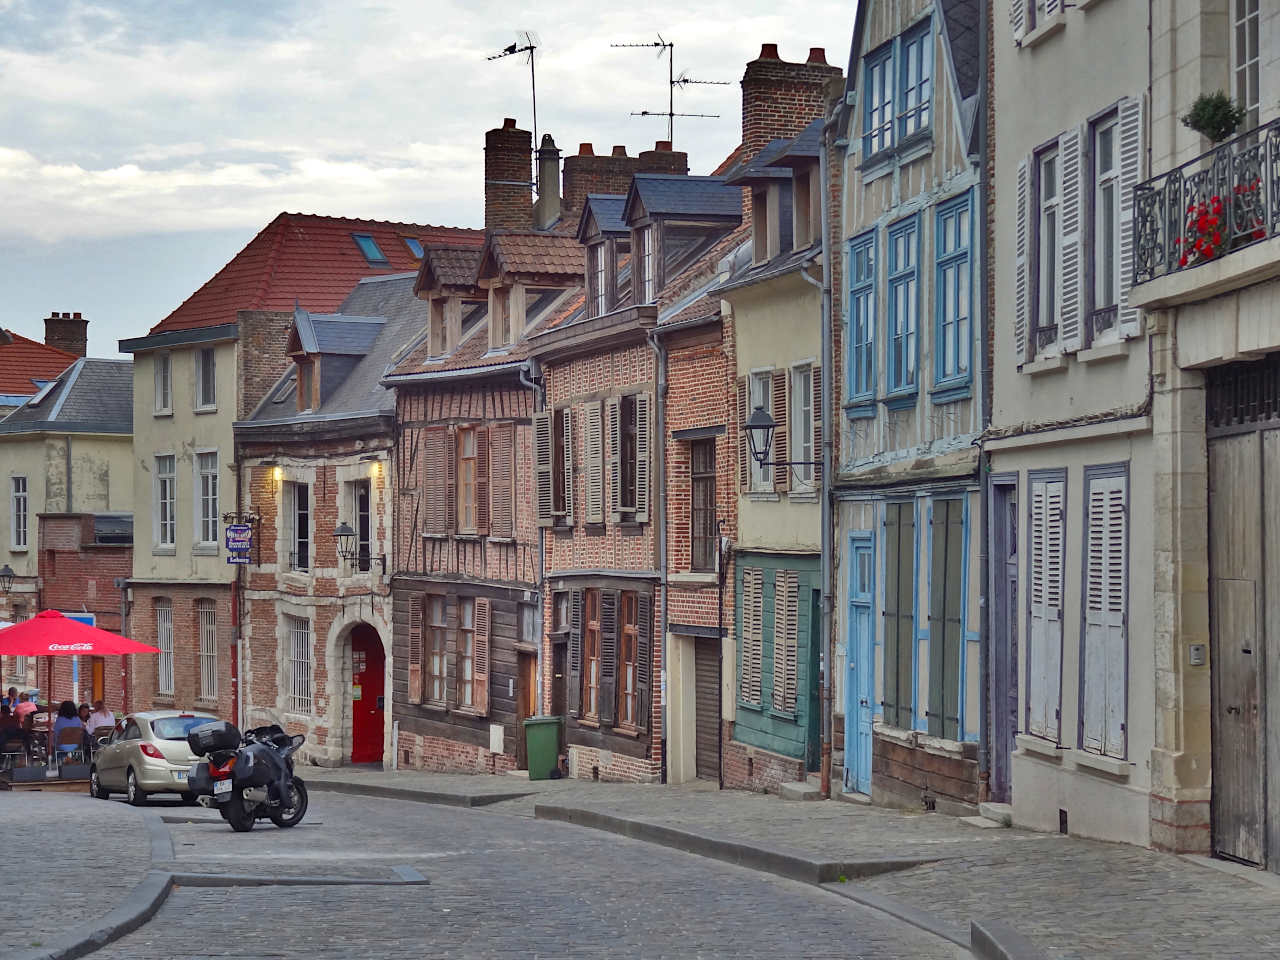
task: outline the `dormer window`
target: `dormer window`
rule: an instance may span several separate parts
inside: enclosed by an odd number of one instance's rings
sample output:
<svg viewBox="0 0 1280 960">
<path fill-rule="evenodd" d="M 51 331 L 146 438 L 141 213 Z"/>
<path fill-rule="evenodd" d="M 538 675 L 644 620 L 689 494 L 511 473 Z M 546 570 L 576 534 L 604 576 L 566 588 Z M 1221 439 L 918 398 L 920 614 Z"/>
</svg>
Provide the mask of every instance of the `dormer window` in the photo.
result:
<svg viewBox="0 0 1280 960">
<path fill-rule="evenodd" d="M 447 341 L 446 302 L 442 297 L 432 297 L 429 302 L 428 352 L 431 356 L 441 356 L 449 352 L 449 345 Z"/>
<path fill-rule="evenodd" d="M 657 287 L 655 245 L 654 235 L 655 229 L 653 224 L 640 228 L 637 232 L 638 288 L 639 296 L 636 302 L 648 304 L 656 300 Z"/>
<path fill-rule="evenodd" d="M 609 311 L 611 301 L 608 279 L 608 267 L 607 242 L 601 242 L 588 247 L 588 253 L 590 312 L 592 316 L 601 316 Z"/>
<path fill-rule="evenodd" d="M 310 360 L 300 360 L 297 365 L 298 370 L 297 377 L 297 402 L 299 412 L 307 412 L 313 409 L 314 362 Z"/>
<path fill-rule="evenodd" d="M 512 343 L 511 288 L 496 286 L 490 289 L 490 349 L 497 349 L 502 348 Z"/>
<path fill-rule="evenodd" d="M 753 263 L 760 264 L 768 261 L 772 257 L 770 238 L 773 231 L 769 212 L 770 188 L 763 187 L 752 190 L 752 219 Z"/>
<path fill-rule="evenodd" d="M 822 194 L 817 165 L 811 165 L 795 169 L 793 181 L 793 225 L 794 249 L 801 250 L 819 241 L 822 221 Z"/>
</svg>

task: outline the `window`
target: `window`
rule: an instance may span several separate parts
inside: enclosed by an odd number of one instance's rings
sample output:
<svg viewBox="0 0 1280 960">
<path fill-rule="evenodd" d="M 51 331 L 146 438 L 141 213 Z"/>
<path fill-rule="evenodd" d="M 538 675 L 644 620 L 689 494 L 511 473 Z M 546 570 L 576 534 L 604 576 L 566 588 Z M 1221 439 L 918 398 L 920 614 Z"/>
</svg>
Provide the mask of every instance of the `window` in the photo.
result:
<svg viewBox="0 0 1280 960">
<path fill-rule="evenodd" d="M 287 541 L 289 552 L 289 569 L 296 571 L 308 571 L 311 566 L 310 533 L 310 507 L 309 486 L 304 483 L 287 483 L 284 489 Z"/>
<path fill-rule="evenodd" d="M 1236 103 L 1248 112 L 1243 127 L 1247 130 L 1257 127 L 1259 120 L 1259 45 L 1260 9 L 1259 0 L 1231 0 L 1232 22 L 1231 44 L 1234 96 Z"/>
<path fill-rule="evenodd" d="M 1059 266 L 1061 243 L 1061 229 L 1058 150 L 1054 148 L 1041 153 L 1037 158 L 1039 175 L 1037 235 L 1038 239 L 1038 261 L 1036 331 L 1034 347 L 1037 352 L 1056 343 L 1059 317 L 1060 283 Z"/>
<path fill-rule="evenodd" d="M 763 572 L 760 568 L 742 567 L 741 601 L 740 614 L 741 620 L 739 634 L 741 638 L 739 680 L 739 700 L 743 703 L 756 706 L 762 705 L 763 614 Z"/>
<path fill-rule="evenodd" d="M 1114 309 L 1118 301 L 1119 277 L 1119 204 L 1120 198 L 1118 152 L 1118 120 L 1114 115 L 1095 126 L 1093 132 L 1094 188 L 1094 214 L 1092 255 L 1094 279 L 1093 299 L 1095 312 Z"/>
<path fill-rule="evenodd" d="M 446 641 L 447 636 L 446 597 L 435 595 L 427 597 L 428 611 L 427 634 L 428 665 L 427 678 L 427 700 L 433 703 L 444 704 L 446 697 L 446 682 L 447 664 Z"/>
<path fill-rule="evenodd" d="M 589 248 L 591 272 L 591 289 L 593 309 L 592 316 L 599 316 L 608 312 L 607 268 L 606 243 L 597 243 Z"/>
<path fill-rule="evenodd" d="M 404 237 L 403 240 L 411 255 L 417 260 L 421 260 L 424 255 L 424 250 L 422 244 L 418 239 L 411 237 Z"/>
<path fill-rule="evenodd" d="M 463 597 L 458 599 L 457 659 L 457 702 L 460 707 L 474 707 L 475 641 L 475 598 Z"/>
<path fill-rule="evenodd" d="M 792 470 L 792 478 L 797 486 L 796 492 L 812 492 L 814 471 L 813 463 L 814 453 L 813 389 L 814 385 L 813 368 L 806 364 L 791 368 L 791 387 L 789 409 L 791 422 L 789 436 L 790 449 L 785 458 L 797 464 L 787 469 Z"/>
<path fill-rule="evenodd" d="M 1030 611 L 1030 626 L 1028 648 L 1027 719 L 1026 728 L 1030 734 L 1060 743 L 1062 620 L 1064 579 L 1065 501 L 1065 482 L 1061 473 L 1035 476 L 1034 472 L 1030 479 L 1031 496 L 1028 532 L 1029 548 L 1028 595 Z"/>
<path fill-rule="evenodd" d="M 917 219 L 913 217 L 891 228 L 888 235 L 889 256 L 888 269 L 888 292 L 889 306 L 888 329 L 888 392 L 912 392 L 916 386 L 918 287 L 918 234 Z"/>
<path fill-rule="evenodd" d="M 639 303 L 647 304 L 655 301 L 657 288 L 656 263 L 654 245 L 654 225 L 639 228 L 638 236 L 640 289 L 641 297 Z"/>
<path fill-rule="evenodd" d="M 213 700 L 217 698 L 218 685 L 217 681 L 218 669 L 216 635 L 215 605 L 213 599 L 203 598 L 196 601 L 196 608 L 199 644 L 199 698 L 206 700 Z"/>
<path fill-rule="evenodd" d="M 618 680 L 616 720 L 618 725 L 634 729 L 637 725 L 638 683 L 637 667 L 638 633 L 638 595 L 633 592 L 622 592 L 621 597 L 621 610 L 618 649 Z"/>
<path fill-rule="evenodd" d="M 1087 512 L 1085 518 L 1086 578 L 1084 588 L 1084 621 L 1083 688 L 1080 748 L 1120 759 L 1126 758 L 1127 672 L 1127 476 L 1123 467 L 1087 469 Z"/>
<path fill-rule="evenodd" d="M 971 328 L 971 218 L 970 195 L 960 198 L 938 208 L 935 230 L 936 289 L 935 294 L 936 324 L 936 341 L 934 345 L 935 382 L 939 384 L 967 382 L 970 374 Z"/>
<path fill-rule="evenodd" d="M 748 415 L 758 407 L 770 412 L 772 408 L 771 393 L 772 376 L 770 371 L 760 371 L 751 373 L 749 380 Z M 754 456 L 750 456 L 750 492 L 773 492 L 772 460 L 781 458 L 771 455 L 764 465 L 760 465 Z"/>
<path fill-rule="evenodd" d="M 208 347 L 197 350 L 196 405 L 197 409 L 210 409 L 216 407 L 216 357 L 215 348 Z"/>
<path fill-rule="evenodd" d="M 158 414 L 167 414 L 172 412 L 172 399 L 171 354 L 166 351 L 161 351 L 154 354 L 154 411 Z"/>
<path fill-rule="evenodd" d="M 585 617 L 583 637 L 583 666 L 581 703 L 583 716 L 592 719 L 598 719 L 599 707 L 600 670 L 601 666 L 600 651 L 600 591 L 592 589 L 585 591 Z"/>
<path fill-rule="evenodd" d="M 693 440 L 690 445 L 691 471 L 691 569 L 695 571 L 710 571 L 715 569 L 718 536 L 716 510 L 716 479 L 715 466 L 716 452 L 714 439 Z"/>
<path fill-rule="evenodd" d="M 297 381 L 298 385 L 297 394 L 297 405 L 300 412 L 312 411 L 314 398 L 314 363 L 310 360 L 304 360 L 297 363 Z"/>
<path fill-rule="evenodd" d="M 573 465 L 573 410 L 567 406 L 535 420 L 535 437 L 539 462 L 539 486 L 540 524 L 545 525 L 562 522 L 571 527 L 574 521 L 573 500 L 574 488 Z M 550 508 L 544 519 L 542 506 L 545 497 L 550 499 Z M 549 477 L 550 493 L 543 489 Z"/>
<path fill-rule="evenodd" d="M 353 238 L 360 251 L 371 265 L 388 265 L 388 259 L 372 236 L 367 234 L 352 234 Z M 421 253 L 416 255 L 420 257 Z"/>
<path fill-rule="evenodd" d="M 286 615 L 285 620 L 288 647 L 286 665 L 287 712 L 299 714 L 310 714 L 312 707 L 312 654 L 311 625 L 308 619 Z"/>
<path fill-rule="evenodd" d="M 157 694 L 164 696 L 174 696 L 174 661 L 172 603 L 169 598 L 156 598 L 155 605 L 157 628 L 157 647 L 159 651 L 157 658 Z"/>
<path fill-rule="evenodd" d="M 369 480 L 362 480 L 351 484 L 352 513 L 354 528 L 356 532 L 356 548 L 357 552 L 355 567 L 360 572 L 369 572 L 371 565 L 372 535 L 371 516 L 371 489 Z"/>
<path fill-rule="evenodd" d="M 457 438 L 458 473 L 457 478 L 457 490 L 460 532 L 475 533 L 477 528 L 476 487 L 477 454 L 476 443 L 476 429 L 468 427 L 458 429 Z"/>
<path fill-rule="evenodd" d="M 199 516 L 197 534 L 197 541 L 202 545 L 217 545 L 219 517 L 219 490 L 218 457 L 216 451 L 196 454 L 199 507 Z"/>
<path fill-rule="evenodd" d="M 865 67 L 866 79 L 864 87 L 864 122 L 863 151 L 864 157 L 870 157 L 891 146 L 893 112 L 892 47 L 891 43 L 881 52 L 867 58 Z"/>
<path fill-rule="evenodd" d="M 961 669 L 965 636 L 965 521 L 963 500 L 937 498 L 931 502 L 928 644 L 929 655 L 927 727 L 930 735 L 953 740 L 960 739 L 962 717 L 961 702 L 962 682 Z"/>
<path fill-rule="evenodd" d="M 927 22 L 902 37 L 899 53 L 899 91 L 900 113 L 898 119 L 898 131 L 900 138 L 905 138 L 928 128 L 930 121 L 930 91 L 932 52 L 930 23 Z"/>
<path fill-rule="evenodd" d="M 876 265 L 876 234 L 872 231 L 854 240 L 850 252 L 851 270 L 851 285 L 849 310 L 850 324 L 850 350 L 848 387 L 851 400 L 869 399 L 874 395 L 875 383 Z"/>
<path fill-rule="evenodd" d="M 162 547 L 174 547 L 175 541 L 176 472 L 174 455 L 155 456 L 155 474 L 156 478 L 155 495 L 155 518 L 156 530 L 155 545 Z"/>
<path fill-rule="evenodd" d="M 635 397 L 625 396 L 619 399 L 621 422 L 621 451 L 617 454 L 621 460 L 621 509 L 626 510 L 634 510 L 636 505 L 636 476 L 637 442 Z"/>
<path fill-rule="evenodd" d="M 29 542 L 29 516 L 28 483 L 26 476 L 14 476 L 10 478 L 11 510 L 11 548 L 17 550 L 24 550 L 28 548 Z"/>
</svg>

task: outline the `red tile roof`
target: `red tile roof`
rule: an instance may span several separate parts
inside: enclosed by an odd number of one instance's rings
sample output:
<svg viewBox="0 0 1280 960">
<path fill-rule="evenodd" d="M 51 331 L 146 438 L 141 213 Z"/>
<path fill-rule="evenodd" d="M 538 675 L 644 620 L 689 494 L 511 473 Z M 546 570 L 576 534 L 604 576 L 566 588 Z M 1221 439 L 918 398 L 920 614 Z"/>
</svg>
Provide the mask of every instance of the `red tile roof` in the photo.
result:
<svg viewBox="0 0 1280 960">
<path fill-rule="evenodd" d="M 462 287 L 474 287 L 482 251 L 476 246 L 431 246 L 425 248 L 423 261 L 415 287 L 415 293 L 445 286 Z"/>
<path fill-rule="evenodd" d="M 417 271 L 419 263 L 404 241 L 407 236 L 419 240 L 423 246 L 444 244 L 480 247 L 484 231 L 466 229 L 288 213 L 281 213 L 225 266 L 173 312 L 150 330 L 150 334 L 233 323 L 239 310 L 292 310 L 296 299 L 309 311 L 320 313 L 335 312 L 358 280 L 370 276 Z M 370 265 L 352 238 L 355 233 L 371 235 L 388 260 L 386 265 Z"/>
<path fill-rule="evenodd" d="M 489 234 L 480 268 L 481 276 L 491 276 L 493 264 L 504 273 L 559 277 L 580 282 L 584 274 L 585 253 L 575 236 L 547 233 L 527 233 L 495 231 Z"/>
<path fill-rule="evenodd" d="M 11 331 L 5 331 L 7 336 L 0 336 L 0 394 L 11 395 L 32 396 L 39 391 L 33 380 L 54 380 L 78 359 L 76 355 L 27 338 Z"/>
</svg>

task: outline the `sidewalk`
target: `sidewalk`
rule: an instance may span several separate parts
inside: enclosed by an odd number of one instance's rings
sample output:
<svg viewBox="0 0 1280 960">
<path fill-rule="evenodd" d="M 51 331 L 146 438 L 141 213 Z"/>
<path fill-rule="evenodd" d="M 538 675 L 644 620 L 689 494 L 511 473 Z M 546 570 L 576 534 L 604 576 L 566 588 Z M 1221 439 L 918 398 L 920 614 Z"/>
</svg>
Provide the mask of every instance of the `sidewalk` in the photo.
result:
<svg viewBox="0 0 1280 960">
<path fill-rule="evenodd" d="M 307 781 L 340 781 L 354 791 L 365 783 L 417 794 L 484 799 L 522 791 L 529 795 L 484 806 L 485 810 L 583 823 L 804 879 L 787 868 L 841 864 L 867 869 L 826 886 L 833 892 L 927 915 L 937 928 L 967 937 L 970 920 L 993 921 L 1018 931 L 1052 960 L 1250 958 L 1280 958 L 1280 881 L 1248 870 L 1237 875 L 1185 858 L 1132 847 L 1014 829 L 980 829 L 939 814 L 915 814 L 840 802 L 788 802 L 760 794 L 655 785 L 600 784 L 574 780 L 531 782 L 508 776 L 445 776 L 406 771 L 385 773 L 310 770 Z"/>
</svg>

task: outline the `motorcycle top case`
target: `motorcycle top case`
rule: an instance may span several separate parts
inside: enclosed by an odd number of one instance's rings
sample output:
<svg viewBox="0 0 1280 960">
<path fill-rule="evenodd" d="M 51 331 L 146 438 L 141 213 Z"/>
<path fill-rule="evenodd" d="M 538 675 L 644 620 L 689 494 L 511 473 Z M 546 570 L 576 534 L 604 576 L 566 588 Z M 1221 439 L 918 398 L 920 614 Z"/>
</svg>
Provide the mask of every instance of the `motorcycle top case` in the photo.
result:
<svg viewBox="0 0 1280 960">
<path fill-rule="evenodd" d="M 196 727 L 189 732 L 187 738 L 189 747 L 194 754 L 201 756 L 207 755 L 214 751 L 236 751 L 241 743 L 241 732 L 231 723 L 224 721 L 214 721 Z"/>
</svg>

